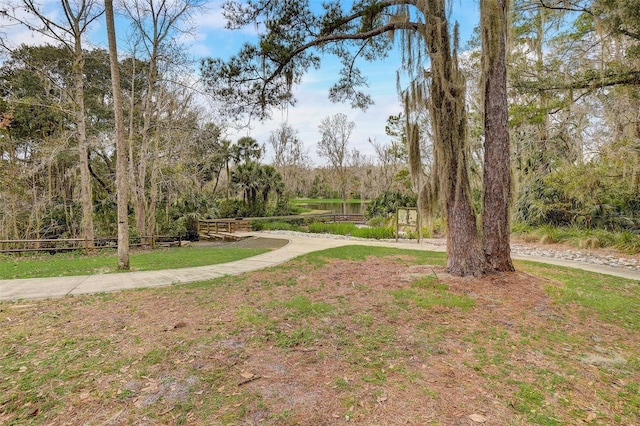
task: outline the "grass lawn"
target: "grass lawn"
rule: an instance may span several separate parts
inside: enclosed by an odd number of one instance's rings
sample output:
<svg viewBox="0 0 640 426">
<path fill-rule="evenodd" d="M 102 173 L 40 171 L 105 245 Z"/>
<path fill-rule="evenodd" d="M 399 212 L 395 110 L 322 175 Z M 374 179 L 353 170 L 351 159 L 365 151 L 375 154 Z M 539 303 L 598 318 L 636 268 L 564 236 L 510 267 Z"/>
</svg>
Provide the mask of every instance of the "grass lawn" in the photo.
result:
<svg viewBox="0 0 640 426">
<path fill-rule="evenodd" d="M 640 284 L 635 281 L 528 262 L 517 262 L 518 272 L 479 278 L 455 278 L 444 273 L 444 253 L 351 246 L 306 255 L 274 268 L 187 285 L 28 302 L 0 303 L 0 425 L 74 424 L 223 425 L 415 424 L 420 425 L 483 424 L 497 425 L 637 424 L 640 417 Z"/>
<path fill-rule="evenodd" d="M 21 257 L 13 256 L 0 256 L 0 279 L 31 278 L 84 275 L 111 273 L 118 272 L 117 265 L 117 254 L 113 251 L 100 251 L 92 255 L 85 255 L 81 253 L 59 253 L 52 255 L 25 256 Z M 131 270 L 142 271 L 167 269 L 202 266 L 229 262 L 257 255 L 269 250 L 264 249 L 225 247 L 179 247 L 148 251 L 132 251 L 130 257 Z"/>
</svg>

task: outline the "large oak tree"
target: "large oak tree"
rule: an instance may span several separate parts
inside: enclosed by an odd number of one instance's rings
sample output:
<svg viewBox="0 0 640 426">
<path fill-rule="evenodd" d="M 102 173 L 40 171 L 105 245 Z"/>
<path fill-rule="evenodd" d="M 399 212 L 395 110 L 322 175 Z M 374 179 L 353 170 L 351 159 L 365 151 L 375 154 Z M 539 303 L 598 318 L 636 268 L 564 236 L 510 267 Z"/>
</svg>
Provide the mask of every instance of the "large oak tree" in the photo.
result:
<svg viewBox="0 0 640 426">
<path fill-rule="evenodd" d="M 203 62 L 202 71 L 212 93 L 226 101 L 234 114 L 251 114 L 266 118 L 274 107 L 295 103 L 291 88 L 302 81 L 304 73 L 311 68 L 319 66 L 322 54 L 334 54 L 342 60 L 343 68 L 336 83 L 330 90 L 330 98 L 335 101 L 350 101 L 354 107 L 366 108 L 372 101 L 360 88 L 367 85 L 367 79 L 355 65 L 359 58 L 374 61 L 385 56 L 392 47 L 396 33 L 400 34 L 403 63 L 399 64 L 418 81 L 424 82 L 407 91 L 406 104 L 410 109 L 427 107 L 431 115 L 434 154 L 438 199 L 445 210 L 448 230 L 447 234 L 448 271 L 456 275 L 469 275 L 487 272 L 512 270 L 509 252 L 509 239 L 501 233 L 508 228 L 507 201 L 509 196 L 508 135 L 506 141 L 504 131 L 506 112 L 487 124 L 497 126 L 485 142 L 485 149 L 491 161 L 508 163 L 486 165 L 485 215 L 495 219 L 488 224 L 490 232 L 483 234 L 478 230 L 470 196 L 466 126 L 465 82 L 457 61 L 457 30 L 452 34 L 445 0 L 370 0 L 353 2 L 351 10 L 344 10 L 342 1 L 324 2 L 321 10 L 306 0 L 255 0 L 246 2 L 227 1 L 223 9 L 230 28 L 239 28 L 249 25 L 256 25 L 263 30 L 256 45 L 246 44 L 238 54 L 227 61 L 212 59 Z M 488 48 L 499 49 L 488 56 L 488 67 L 504 67 L 504 50 L 499 40 L 505 36 L 506 4 L 495 0 L 482 0 L 488 7 L 487 30 L 494 41 Z M 502 93 L 504 71 L 497 71 L 487 77 L 487 93 L 491 96 Z M 491 105 L 506 110 L 506 98 L 501 98 Z M 487 197 L 486 191 L 497 192 L 495 197 Z"/>
</svg>

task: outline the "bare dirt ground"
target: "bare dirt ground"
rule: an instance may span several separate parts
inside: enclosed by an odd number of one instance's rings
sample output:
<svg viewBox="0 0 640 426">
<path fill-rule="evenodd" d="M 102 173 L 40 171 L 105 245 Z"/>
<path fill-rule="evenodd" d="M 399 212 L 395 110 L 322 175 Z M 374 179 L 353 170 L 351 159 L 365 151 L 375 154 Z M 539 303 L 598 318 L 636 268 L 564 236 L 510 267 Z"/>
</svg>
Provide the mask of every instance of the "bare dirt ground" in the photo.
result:
<svg viewBox="0 0 640 426">
<path fill-rule="evenodd" d="M 574 277 L 572 272 L 564 272 L 570 280 L 556 279 L 543 268 L 484 278 L 457 278 L 446 275 L 438 258 L 430 262 L 404 255 L 370 256 L 360 261 L 314 258 L 292 261 L 280 267 L 196 285 L 68 298 L 58 300 L 0 304 L 0 424 L 95 425 L 223 425 L 230 424 L 253 425 L 403 425 L 640 424 L 640 358 L 640 330 L 621 319 L 606 319 L 581 303 L 564 301 L 561 295 Z M 628 287 L 616 290 L 638 298 L 638 286 L 624 280 L 601 283 Z"/>
</svg>

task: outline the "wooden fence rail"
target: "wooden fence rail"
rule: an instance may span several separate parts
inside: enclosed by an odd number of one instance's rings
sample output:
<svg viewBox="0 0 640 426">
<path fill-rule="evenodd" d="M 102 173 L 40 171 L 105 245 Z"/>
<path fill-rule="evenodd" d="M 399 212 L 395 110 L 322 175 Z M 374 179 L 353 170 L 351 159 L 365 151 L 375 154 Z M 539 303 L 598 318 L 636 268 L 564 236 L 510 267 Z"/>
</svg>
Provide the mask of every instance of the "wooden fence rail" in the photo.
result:
<svg viewBox="0 0 640 426">
<path fill-rule="evenodd" d="M 258 221 L 273 220 L 308 220 L 313 219 L 328 222 L 348 222 L 360 224 L 365 224 L 366 220 L 362 214 L 320 214 L 316 215 L 304 215 L 288 216 L 266 217 L 242 218 L 228 218 L 201 220 L 198 221 L 197 228 L 198 234 L 201 238 L 238 239 L 232 235 L 236 232 L 248 232 L 252 230 L 251 222 L 254 220 Z"/>
<path fill-rule="evenodd" d="M 362 214 L 323 214 L 319 215 L 310 215 L 306 217 L 315 217 L 331 222 L 350 222 L 360 224 L 365 224 L 366 220 Z"/>
<path fill-rule="evenodd" d="M 198 232 L 200 236 L 211 236 L 223 234 L 223 233 L 230 234 L 237 232 L 248 232 L 252 229 L 250 220 L 237 218 L 239 219 L 218 219 L 198 220 Z"/>
<path fill-rule="evenodd" d="M 105 237 L 92 240 L 79 238 L 61 239 L 37 239 L 15 240 L 0 240 L 0 253 L 48 252 L 52 253 L 66 251 L 75 251 L 82 250 L 86 252 L 96 249 L 101 249 L 116 248 L 118 239 L 114 237 Z M 142 236 L 130 238 L 130 247 L 149 247 L 154 248 L 158 246 L 181 246 L 181 236 Z"/>
</svg>

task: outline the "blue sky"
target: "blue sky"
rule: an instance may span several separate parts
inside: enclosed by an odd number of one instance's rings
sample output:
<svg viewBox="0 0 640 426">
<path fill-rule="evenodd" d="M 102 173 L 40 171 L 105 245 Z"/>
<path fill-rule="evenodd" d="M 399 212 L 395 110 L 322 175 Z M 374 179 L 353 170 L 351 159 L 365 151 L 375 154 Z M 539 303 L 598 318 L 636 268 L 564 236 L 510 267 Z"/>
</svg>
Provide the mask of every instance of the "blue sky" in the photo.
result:
<svg viewBox="0 0 640 426">
<path fill-rule="evenodd" d="M 275 114 L 272 119 L 263 123 L 254 123 L 251 129 L 241 129 L 237 136 L 251 135 L 261 143 L 266 143 L 271 132 L 285 120 L 299 131 L 299 137 L 309 149 L 309 154 L 317 165 L 323 162 L 316 154 L 316 145 L 320 137 L 318 126 L 322 118 L 339 113 L 345 113 L 355 125 L 349 147 L 357 149 L 363 154 L 373 156 L 374 152 L 368 140 L 373 138 L 379 142 L 388 143 L 390 139 L 384 131 L 388 116 L 398 114 L 402 109 L 398 99 L 396 83 L 396 71 L 400 63 L 399 54 L 392 54 L 386 60 L 373 63 L 362 61 L 360 67 L 369 79 L 370 86 L 366 91 L 373 97 L 375 104 L 366 111 L 354 110 L 347 104 L 336 104 L 328 100 L 328 90 L 336 80 L 340 66 L 334 57 L 328 56 L 323 58 L 321 69 L 312 71 L 305 76 L 303 84 L 297 87 L 294 92 L 297 102 L 296 106 Z M 254 28 L 232 31 L 224 29 L 224 20 L 220 13 L 219 2 L 215 2 L 206 17 L 206 24 L 201 27 L 209 30 L 200 32 L 200 36 L 195 45 L 195 50 L 204 56 L 225 57 L 236 52 L 243 41 L 251 41 L 254 34 Z M 451 0 L 453 16 L 461 24 L 461 46 L 469 39 L 479 18 L 479 7 L 478 0 Z M 267 151 L 266 160 L 270 160 L 270 153 Z"/>
<path fill-rule="evenodd" d="M 398 55 L 393 54 L 387 60 L 372 63 L 361 62 L 361 68 L 369 78 L 370 86 L 367 91 L 373 97 L 375 104 L 366 111 L 354 110 L 347 104 L 334 104 L 328 100 L 328 90 L 335 81 L 339 68 L 337 61 L 330 56 L 324 57 L 321 69 L 313 71 L 306 75 L 302 84 L 295 89 L 296 106 L 273 114 L 272 119 L 262 123 L 253 122 L 251 127 L 228 131 L 232 140 L 249 134 L 261 143 L 267 143 L 270 133 L 285 121 L 298 130 L 300 138 L 307 148 L 311 157 L 316 164 L 324 162 L 316 155 L 316 144 L 320 137 L 318 127 L 322 118 L 342 112 L 356 123 L 349 146 L 366 155 L 373 155 L 373 150 L 367 140 L 374 139 L 388 144 L 389 138 L 384 132 L 387 116 L 401 112 L 396 89 L 396 71 L 400 62 Z M 181 39 L 185 47 L 194 58 L 211 57 L 227 57 L 236 52 L 244 41 L 252 41 L 255 37 L 255 27 L 233 31 L 225 29 L 225 21 L 220 11 L 221 0 L 211 0 L 205 10 L 194 17 L 195 28 L 192 34 Z M 452 0 L 453 16 L 461 25 L 462 46 L 470 36 L 479 18 L 478 0 Z M 0 36 L 15 43 L 39 44 L 44 42 L 44 38 L 18 26 L 7 26 L 7 22 L 0 19 Z M 106 43 L 104 23 L 100 20 L 91 29 L 90 38 L 92 43 L 104 47 Z M 125 49 L 127 25 L 122 19 L 116 19 L 119 49 Z M 51 17 L 59 15 L 59 0 L 44 0 L 40 2 Z M 267 151 L 265 162 L 271 161 L 271 154 Z"/>
</svg>

